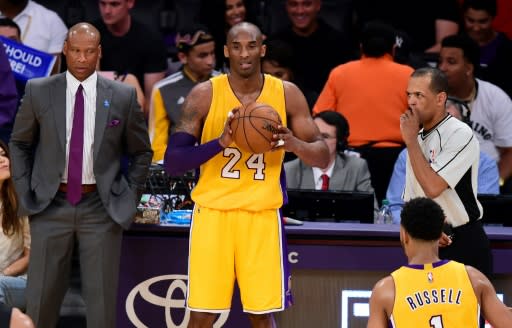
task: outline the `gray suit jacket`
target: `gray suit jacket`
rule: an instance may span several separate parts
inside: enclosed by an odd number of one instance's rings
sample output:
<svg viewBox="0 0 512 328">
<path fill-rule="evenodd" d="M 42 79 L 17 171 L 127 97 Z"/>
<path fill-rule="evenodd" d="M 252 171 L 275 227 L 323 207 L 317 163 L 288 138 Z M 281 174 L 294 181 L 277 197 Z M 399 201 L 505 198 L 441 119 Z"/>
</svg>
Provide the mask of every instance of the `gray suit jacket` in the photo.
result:
<svg viewBox="0 0 512 328">
<path fill-rule="evenodd" d="M 370 174 L 366 160 L 355 156 L 347 155 L 337 155 L 335 163 L 331 177 L 329 181 L 329 190 L 355 191 L 366 192 L 374 192 L 371 182 Z M 315 189 L 315 184 L 312 167 L 305 164 L 297 158 L 284 164 L 286 176 L 287 188 L 300 189 Z M 378 211 L 378 204 L 375 197 L 374 206 L 374 212 Z"/>
<path fill-rule="evenodd" d="M 360 191 L 369 192 L 373 192 L 374 190 L 371 184 L 370 173 L 366 162 L 364 159 L 348 155 L 343 156 L 337 155 L 331 178 L 329 181 L 329 190 Z M 285 163 L 286 179 L 288 188 L 301 189 L 315 189 L 315 184 L 312 167 L 305 164 L 298 159 Z"/>
<path fill-rule="evenodd" d="M 145 183 L 152 155 L 147 129 L 143 114 L 137 103 L 135 90 L 121 83 L 98 76 L 97 87 L 96 115 L 93 152 L 93 168 L 99 195 L 110 217 L 125 228 L 129 227 L 136 212 L 136 208 Z M 22 104 L 17 114 L 10 143 L 13 178 L 23 214 L 30 215 L 36 214 L 44 210 L 54 198 L 58 190 L 64 170 L 66 155 L 66 81 L 65 72 L 47 78 L 33 79 L 28 82 Z M 129 159 L 129 164 L 124 174 L 120 170 L 123 156 Z"/>
</svg>

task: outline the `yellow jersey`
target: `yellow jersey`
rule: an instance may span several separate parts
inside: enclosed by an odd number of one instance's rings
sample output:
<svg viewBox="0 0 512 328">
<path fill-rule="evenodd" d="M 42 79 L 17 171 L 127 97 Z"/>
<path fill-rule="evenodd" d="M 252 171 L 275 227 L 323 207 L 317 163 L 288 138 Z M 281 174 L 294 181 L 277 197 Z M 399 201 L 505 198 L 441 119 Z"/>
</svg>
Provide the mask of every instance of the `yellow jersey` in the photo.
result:
<svg viewBox="0 0 512 328">
<path fill-rule="evenodd" d="M 199 167 L 200 169 L 199 181 L 192 192 L 192 198 L 197 205 L 210 208 L 223 210 L 240 209 L 250 211 L 281 208 L 283 201 L 283 188 L 280 183 L 280 178 L 284 156 L 284 149 L 258 154 L 243 151 L 233 143 Z M 203 144 L 217 138 L 222 134 L 228 113 L 233 109 L 242 105 L 232 90 L 226 74 L 224 74 L 210 79 L 213 91 L 211 104 L 203 128 L 200 142 Z M 265 74 L 263 87 L 256 101 L 270 105 L 279 113 L 283 126 L 286 126 L 286 112 L 284 86 L 281 80 Z"/>
<path fill-rule="evenodd" d="M 480 313 L 479 305 L 466 269 L 464 265 L 454 261 L 443 260 L 432 264 L 403 266 L 391 274 L 395 285 L 395 301 L 390 319 L 392 327 L 441 328 L 461 327 L 468 328 L 478 328 Z"/>
</svg>

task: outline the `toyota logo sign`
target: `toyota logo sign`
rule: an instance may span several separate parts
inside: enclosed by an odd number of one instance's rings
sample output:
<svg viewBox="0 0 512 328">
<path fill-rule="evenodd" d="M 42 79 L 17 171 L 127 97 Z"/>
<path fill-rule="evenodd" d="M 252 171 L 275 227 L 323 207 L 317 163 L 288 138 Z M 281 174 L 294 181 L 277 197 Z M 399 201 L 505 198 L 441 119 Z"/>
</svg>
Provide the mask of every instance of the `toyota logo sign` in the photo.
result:
<svg viewBox="0 0 512 328">
<path fill-rule="evenodd" d="M 144 301 L 156 306 L 165 308 L 165 327 L 170 328 L 185 328 L 189 321 L 190 313 L 186 306 L 186 299 L 173 299 L 173 295 L 176 289 L 180 290 L 186 296 L 188 276 L 176 274 L 174 275 L 164 275 L 151 278 L 144 281 L 135 286 L 130 292 L 127 297 L 125 305 L 126 312 L 129 319 L 137 328 L 150 328 L 139 318 L 135 304 L 135 298 L 139 295 Z M 158 283 L 168 281 L 169 285 L 165 296 L 159 296 L 150 291 L 150 287 L 154 284 Z M 222 313 L 218 318 L 214 324 L 213 328 L 220 328 L 226 323 L 229 313 Z M 173 309 L 185 310 L 185 316 L 179 318 L 182 322 L 177 322 L 173 317 Z"/>
</svg>

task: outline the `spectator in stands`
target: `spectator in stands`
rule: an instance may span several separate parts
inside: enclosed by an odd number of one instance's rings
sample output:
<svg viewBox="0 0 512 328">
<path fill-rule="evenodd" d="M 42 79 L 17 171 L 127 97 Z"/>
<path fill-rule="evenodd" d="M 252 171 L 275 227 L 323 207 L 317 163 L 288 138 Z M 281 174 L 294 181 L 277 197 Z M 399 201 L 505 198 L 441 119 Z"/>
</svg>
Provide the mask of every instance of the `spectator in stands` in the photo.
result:
<svg viewBox="0 0 512 328">
<path fill-rule="evenodd" d="M 63 45 L 68 29 L 63 21 L 56 12 L 48 9 L 34 1 L 30 0 L 5 0 L 0 2 L 0 11 L 2 15 L 15 21 L 18 25 L 21 31 L 21 42 L 25 45 L 47 53 L 54 54 L 57 58 L 54 66 L 53 73 L 59 72 L 61 56 Z"/>
<path fill-rule="evenodd" d="M 228 65 L 228 61 L 224 54 L 224 46 L 226 43 L 226 36 L 229 29 L 236 24 L 243 21 L 247 21 L 258 25 L 254 16 L 245 0 L 201 0 L 200 17 L 200 21 L 204 23 L 214 38 L 216 47 L 215 51 L 216 59 L 215 69 L 225 72 L 229 69 Z"/>
<path fill-rule="evenodd" d="M 494 17 L 492 25 L 495 30 L 500 31 L 506 34 L 508 38 L 512 38 L 512 21 L 510 18 L 510 14 L 512 11 L 512 1 L 508 0 L 497 0 L 497 9 L 496 16 Z M 459 4 L 461 8 L 465 0 L 458 0 Z"/>
<path fill-rule="evenodd" d="M 130 13 L 135 4 L 135 0 L 98 0 L 101 18 L 93 23 L 101 34 L 102 54 L 100 64 L 101 70 L 114 71 L 120 74 L 133 73 L 136 77 L 143 88 L 144 93 L 148 98 L 155 83 L 164 78 L 167 67 L 166 51 L 163 40 L 158 31 L 153 31 L 147 26 L 133 18 Z M 144 109 L 146 116 L 148 101 L 145 101 L 146 105 Z"/>
<path fill-rule="evenodd" d="M 180 31 L 176 38 L 176 43 L 178 51 L 178 57 L 183 67 L 177 72 L 169 76 L 155 85 L 151 98 L 149 117 L 149 131 L 151 143 L 153 151 L 153 162 L 162 163 L 167 146 L 168 138 L 172 126 L 176 122 L 181 113 L 181 107 L 190 90 L 198 83 L 208 80 L 212 76 L 218 75 L 218 72 L 213 70 L 215 63 L 215 42 L 212 35 L 202 26 L 197 26 Z"/>
<path fill-rule="evenodd" d="M 446 36 L 456 34 L 459 29 L 459 22 L 460 18 L 459 7 L 457 0 L 427 0 L 421 1 L 399 0 L 388 1 L 376 0 L 360 0 L 354 1 L 355 11 L 357 19 L 356 25 L 363 27 L 365 23 L 375 20 L 380 20 L 388 23 L 398 30 L 406 33 L 412 40 L 411 52 L 419 54 L 432 53 L 439 53 L 441 40 Z M 409 14 L 404 16 L 404 12 Z"/>
<path fill-rule="evenodd" d="M 19 43 L 21 43 L 21 31 L 19 25 L 11 19 L 6 17 L 0 17 L 0 35 L 15 41 Z"/>
<path fill-rule="evenodd" d="M 280 40 L 271 40 L 266 43 L 266 51 L 264 56 L 262 59 L 262 71 L 273 76 L 283 80 L 292 82 L 294 79 L 293 56 L 294 56 L 292 48 L 285 42 Z"/>
<path fill-rule="evenodd" d="M 360 152 L 362 157 L 367 160 L 376 194 L 379 201 L 384 198 L 395 160 L 403 147 L 403 142 L 399 127 L 399 116 L 407 110 L 406 86 L 413 70 L 411 67 L 394 62 L 395 32 L 391 26 L 377 22 L 369 22 L 363 31 L 361 41 L 362 58 L 339 66 L 332 70 L 328 80 L 314 107 L 313 112 L 318 113 L 327 109 L 331 108 L 343 114 L 347 119 L 351 128 L 351 134 L 348 141 L 351 147 Z"/>
<path fill-rule="evenodd" d="M 449 96 L 455 97 L 467 103 L 470 110 L 469 123 L 480 143 L 480 149 L 497 161 L 500 173 L 501 193 L 511 193 L 512 159 L 512 105 L 512 101 L 503 90 L 491 83 L 475 78 L 475 70 L 479 65 L 479 58 L 480 50 L 477 44 L 469 37 L 462 35 L 454 35 L 443 39 L 438 68 L 446 74 L 449 85 Z"/>
<path fill-rule="evenodd" d="M 497 6 L 499 9 L 493 23 L 495 29 L 503 32 L 510 38 L 512 38 L 512 21 L 510 18 L 510 14 L 512 11 L 512 2 L 509 0 L 498 0 Z"/>
<path fill-rule="evenodd" d="M 8 144 L 16 112 L 22 92 L 23 94 L 22 84 L 15 80 L 7 57 L 3 51 L 0 55 L 0 136 L 0 140 Z M 10 18 L 2 17 L 0 19 L 0 35 L 21 43 L 20 38 L 21 33 L 18 25 Z M 3 46 L 3 45 L 0 41 L 0 45 Z"/>
<path fill-rule="evenodd" d="M 24 94 L 26 81 L 18 79 L 9 66 L 10 75 L 12 75 L 17 93 L 17 101 L 10 110 L 6 109 L 0 110 L 0 113 L 4 113 L 3 126 L 0 126 L 0 140 L 1 140 L 8 144 L 14 121 L 15 115 L 20 104 L 20 102 Z M 18 24 L 9 18 L 1 17 L 0 20 L 0 35 L 10 39 L 19 43 L 21 43 L 21 32 Z M 6 105 L 5 100 L 9 98 L 7 89 L 3 89 L 2 96 Z M 5 81 L 0 83 L 5 88 L 9 86 L 11 82 Z M 3 76 L 8 79 L 10 79 L 7 74 Z M 0 54 L 0 58 L 4 56 Z M 7 118 L 11 115 L 11 119 Z M 8 107 L 13 105 L 7 105 Z"/>
<path fill-rule="evenodd" d="M 295 76 L 294 55 L 293 50 L 289 44 L 281 40 L 276 39 L 266 42 L 266 50 L 265 55 L 262 59 L 262 69 L 263 73 L 269 74 L 283 80 L 296 83 Z M 311 109 L 312 108 L 316 99 L 316 93 L 303 87 L 302 90 Z"/>
<path fill-rule="evenodd" d="M 3 43 L 0 41 L 0 138 L 3 142 L 8 143 L 11 133 L 17 109 L 18 101 L 18 93 L 15 80 L 11 68 L 9 61 L 5 52 Z"/>
<path fill-rule="evenodd" d="M 30 249 L 30 235 L 28 217 L 18 217 L 18 202 L 10 172 L 10 157 L 6 144 L 0 141 L 0 199 L 2 206 L 0 212 L 1 223 L 0 238 L 0 303 L 11 307 L 15 307 L 24 310 L 26 306 L 25 296 L 25 292 L 27 277 L 26 273 L 28 268 Z"/>
<path fill-rule="evenodd" d="M 398 63 L 407 65 L 412 67 L 415 69 L 427 66 L 429 65 L 422 54 L 417 53 L 412 51 L 413 42 L 408 34 L 402 31 L 396 30 L 396 37 L 394 57 L 394 61 Z"/>
<path fill-rule="evenodd" d="M 347 141 L 350 134 L 349 127 L 349 123 L 343 115 L 334 111 L 325 111 L 319 113 L 314 117 L 314 121 L 326 143 L 329 149 L 330 159 L 328 166 L 324 168 L 310 166 L 306 164 L 298 158 L 285 163 L 286 179 L 287 187 L 295 189 L 338 190 L 351 191 L 374 192 L 371 182 L 371 178 L 366 161 L 358 156 L 355 156 L 345 152 L 347 149 Z M 375 210 L 378 210 L 377 201 L 375 201 Z"/>
<path fill-rule="evenodd" d="M 35 327 L 30 317 L 25 314 L 16 308 L 11 308 L 0 303 L 0 327 L 19 328 L 35 328 Z"/>
<path fill-rule="evenodd" d="M 303 90 L 310 90 L 315 93 L 314 98 L 320 93 L 324 84 L 328 77 L 329 73 L 335 66 L 346 62 L 356 57 L 355 52 L 347 36 L 341 32 L 334 29 L 318 16 L 321 8 L 322 0 L 286 0 L 286 10 L 292 25 L 270 36 L 270 39 L 278 39 L 286 42 L 292 47 L 294 56 L 295 78 L 295 83 Z"/>
<path fill-rule="evenodd" d="M 480 64 L 476 72 L 477 77 L 497 85 L 501 88 L 512 98 L 512 41 L 503 33 L 494 29 L 492 24 L 497 14 L 497 9 L 496 0 L 465 0 L 462 7 L 465 33 L 480 45 Z"/>
<path fill-rule="evenodd" d="M 405 184 L 406 161 L 407 153 L 406 147 L 399 155 L 394 167 L 393 173 L 387 190 L 386 197 L 390 202 L 394 223 L 400 223 L 400 214 L 404 203 L 402 196 Z M 496 161 L 480 150 L 480 156 L 478 170 L 478 177 L 477 192 L 480 194 L 499 194 L 499 173 Z M 446 104 L 446 110 L 449 114 L 458 119 L 468 123 L 468 109 L 466 104 L 457 99 L 448 97 Z"/>
</svg>

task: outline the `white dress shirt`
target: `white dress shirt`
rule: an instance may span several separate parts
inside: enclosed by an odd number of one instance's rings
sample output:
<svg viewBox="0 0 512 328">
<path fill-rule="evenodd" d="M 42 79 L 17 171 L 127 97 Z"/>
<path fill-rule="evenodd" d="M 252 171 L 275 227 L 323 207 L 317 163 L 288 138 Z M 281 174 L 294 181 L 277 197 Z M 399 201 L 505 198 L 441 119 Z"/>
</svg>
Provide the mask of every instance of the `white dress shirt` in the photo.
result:
<svg viewBox="0 0 512 328">
<path fill-rule="evenodd" d="M 68 30 L 63 21 L 57 13 L 31 0 L 29 0 L 25 9 L 12 19 L 19 25 L 21 32 L 21 42 L 25 45 L 50 54 L 61 53 Z"/>
<path fill-rule="evenodd" d="M 315 189 L 317 190 L 321 190 L 323 181 L 322 179 L 322 175 L 325 174 L 329 177 L 329 181 L 331 177 L 335 163 L 335 161 L 333 161 L 331 165 L 325 170 L 323 170 L 317 167 L 312 167 L 313 171 L 313 176 L 315 183 Z"/>
<path fill-rule="evenodd" d="M 73 123 L 75 98 L 75 95 L 80 84 L 82 84 L 84 96 L 84 135 L 83 156 L 82 179 L 82 184 L 96 184 L 93 169 L 93 152 L 96 109 L 96 101 L 97 73 L 95 72 L 85 80 L 81 82 L 76 79 L 68 70 L 66 76 L 67 87 L 66 90 L 66 163 L 62 181 L 63 183 L 67 183 L 67 172 L 70 141 Z"/>
</svg>

